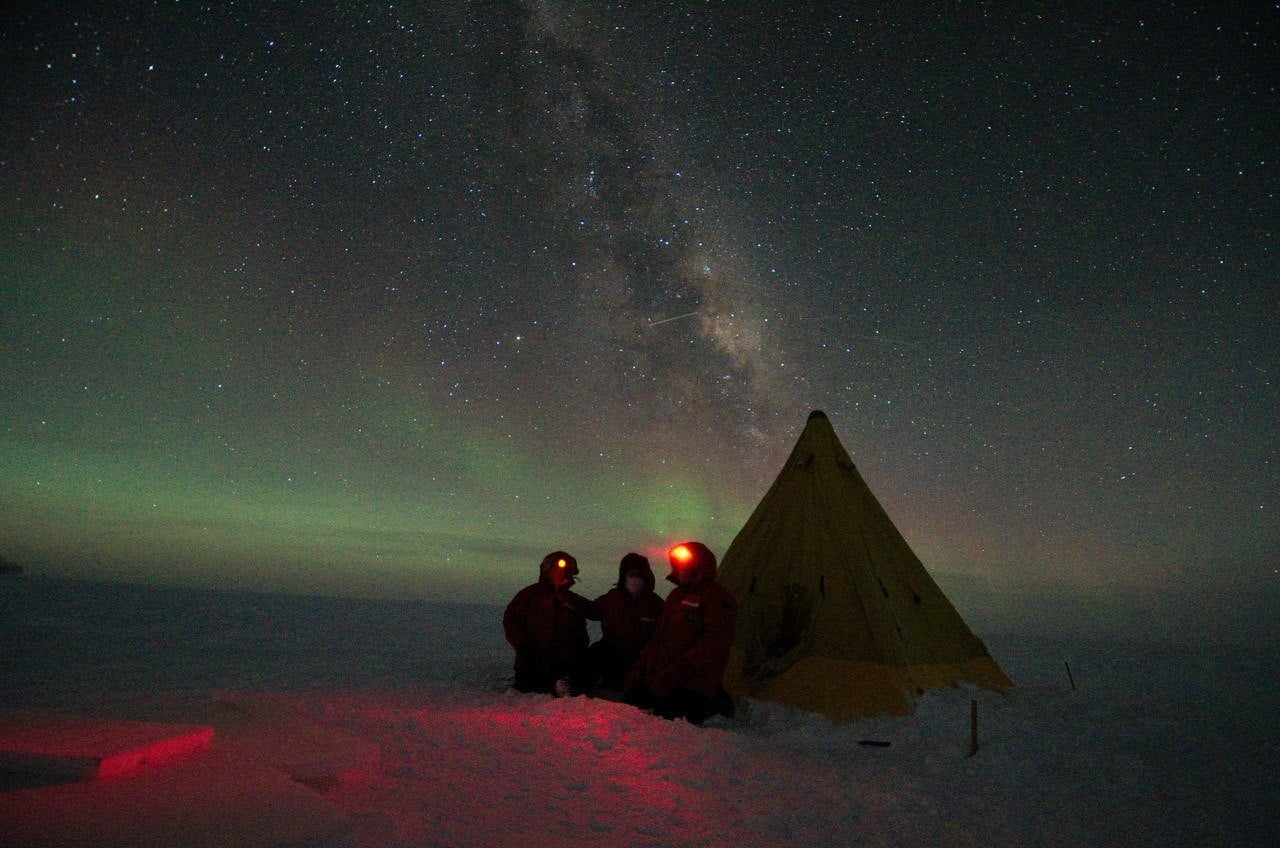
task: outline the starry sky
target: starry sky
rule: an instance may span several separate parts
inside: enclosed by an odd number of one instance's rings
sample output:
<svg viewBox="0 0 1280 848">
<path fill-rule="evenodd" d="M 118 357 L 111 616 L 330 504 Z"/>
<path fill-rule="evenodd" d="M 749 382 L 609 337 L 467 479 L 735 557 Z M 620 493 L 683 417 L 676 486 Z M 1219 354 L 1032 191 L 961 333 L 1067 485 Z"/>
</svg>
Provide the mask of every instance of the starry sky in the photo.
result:
<svg viewBox="0 0 1280 848">
<path fill-rule="evenodd" d="M 812 409 L 823 409 L 875 494 L 941 585 L 968 598 L 1174 593 L 1209 584 L 1220 594 L 1274 592 L 1279 564 L 1280 12 L 1275 3 L 1077 3 L 323 2 L 23 2 L 5 4 L 0 47 L 0 555 L 50 573 L 325 594 L 499 600 L 530 580 L 544 552 L 565 547 L 581 559 L 583 591 L 606 589 L 628 549 L 659 555 L 671 542 L 696 537 L 722 552 L 779 470 Z"/>
</svg>

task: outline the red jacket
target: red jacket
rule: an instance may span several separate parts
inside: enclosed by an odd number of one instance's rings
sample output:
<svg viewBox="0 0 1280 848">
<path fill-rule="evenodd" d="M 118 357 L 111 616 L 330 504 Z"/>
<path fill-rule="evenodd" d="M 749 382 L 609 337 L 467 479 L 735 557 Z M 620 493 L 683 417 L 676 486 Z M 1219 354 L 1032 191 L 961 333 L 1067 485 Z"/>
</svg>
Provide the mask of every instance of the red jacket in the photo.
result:
<svg viewBox="0 0 1280 848">
<path fill-rule="evenodd" d="M 595 618 L 590 601 L 566 588 L 559 593 L 545 577 L 519 591 L 508 605 L 502 618 L 506 639 L 516 651 L 515 668 L 548 671 L 560 669 L 579 660 L 589 642 L 586 617 Z"/>
<path fill-rule="evenodd" d="M 614 587 L 607 593 L 595 599 L 594 604 L 599 614 L 603 640 L 631 657 L 636 657 L 651 638 L 663 607 L 663 600 L 651 589 L 634 598 L 625 588 Z"/>
<path fill-rule="evenodd" d="M 709 573 L 702 573 L 691 587 L 678 586 L 668 595 L 653 636 L 638 660 L 638 669 L 650 691 L 659 696 L 669 695 L 674 689 L 683 687 L 713 698 L 720 685 L 733 641 L 736 618 L 736 600 L 731 592 L 715 581 L 715 571 L 713 566 Z"/>
</svg>

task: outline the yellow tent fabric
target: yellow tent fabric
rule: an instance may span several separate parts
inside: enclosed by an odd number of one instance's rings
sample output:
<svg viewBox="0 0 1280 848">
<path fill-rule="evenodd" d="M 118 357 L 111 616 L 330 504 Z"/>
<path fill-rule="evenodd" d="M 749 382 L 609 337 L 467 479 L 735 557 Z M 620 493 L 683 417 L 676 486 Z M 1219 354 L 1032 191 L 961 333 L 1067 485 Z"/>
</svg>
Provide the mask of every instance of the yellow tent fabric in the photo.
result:
<svg viewBox="0 0 1280 848">
<path fill-rule="evenodd" d="M 964 680 L 997 691 L 1013 685 L 926 571 L 860 475 L 823 412 L 815 410 L 778 477 L 726 551 L 719 568 L 719 581 L 736 594 L 739 606 L 735 643 L 724 683 L 731 694 L 781 702 L 844 721 L 868 715 L 908 713 L 916 697 L 927 689 L 953 686 Z"/>
</svg>

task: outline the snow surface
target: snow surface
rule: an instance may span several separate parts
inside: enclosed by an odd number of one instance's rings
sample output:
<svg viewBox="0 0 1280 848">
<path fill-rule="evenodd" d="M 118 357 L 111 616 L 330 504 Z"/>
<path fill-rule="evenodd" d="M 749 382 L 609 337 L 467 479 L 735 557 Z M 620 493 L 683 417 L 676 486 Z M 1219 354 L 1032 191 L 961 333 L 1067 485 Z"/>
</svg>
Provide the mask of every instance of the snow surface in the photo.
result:
<svg viewBox="0 0 1280 848">
<path fill-rule="evenodd" d="M 747 701 L 740 717 L 699 727 L 662 720 L 606 700 L 519 695 L 505 689 L 510 656 L 495 607 L 305 598 L 26 578 L 0 577 L 0 637 L 9 655 L 0 667 L 0 708 L 153 720 L 208 721 L 218 727 L 224 755 L 271 764 L 349 825 L 341 834 L 327 821 L 328 843 L 368 846 L 900 846 L 1259 846 L 1276 845 L 1279 690 L 1275 643 L 1197 648 L 1038 634 L 980 634 L 1017 686 L 1007 697 L 973 688 L 929 693 L 910 717 L 871 719 L 844 725 L 772 704 Z M 254 813 L 237 793 L 207 792 L 218 816 L 252 830 Z M 0 827 L 7 791 L 38 799 L 52 789 L 0 789 Z M 978 702 L 979 747 L 970 755 L 970 710 Z M 100 796 L 97 813 L 116 803 Z"/>
</svg>

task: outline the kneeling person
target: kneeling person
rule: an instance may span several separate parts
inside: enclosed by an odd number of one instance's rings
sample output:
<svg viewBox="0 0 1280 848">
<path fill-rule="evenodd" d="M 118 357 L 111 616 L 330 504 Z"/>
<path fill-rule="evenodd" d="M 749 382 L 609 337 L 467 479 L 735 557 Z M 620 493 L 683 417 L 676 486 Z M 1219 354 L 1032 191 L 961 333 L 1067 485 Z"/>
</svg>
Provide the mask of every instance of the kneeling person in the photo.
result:
<svg viewBox="0 0 1280 848">
<path fill-rule="evenodd" d="M 683 717 L 698 724 L 714 713 L 732 714 L 732 702 L 720 686 L 733 641 L 737 607 L 733 594 L 716 582 L 716 557 L 706 546 L 697 542 L 688 542 L 672 548 L 668 556 L 673 571 L 668 579 L 677 584 L 666 599 L 653 636 L 643 650 L 627 682 L 626 701 L 667 718 Z"/>
</svg>

